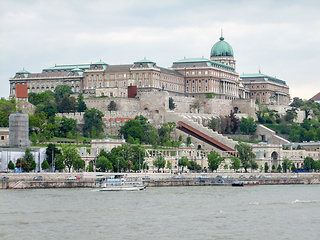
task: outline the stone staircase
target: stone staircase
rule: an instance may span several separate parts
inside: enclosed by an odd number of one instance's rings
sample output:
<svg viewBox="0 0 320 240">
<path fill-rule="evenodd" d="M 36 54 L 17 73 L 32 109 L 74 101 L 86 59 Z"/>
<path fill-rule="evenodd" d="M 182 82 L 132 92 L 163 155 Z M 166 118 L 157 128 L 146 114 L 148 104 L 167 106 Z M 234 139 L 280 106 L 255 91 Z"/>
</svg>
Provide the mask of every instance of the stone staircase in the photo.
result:
<svg viewBox="0 0 320 240">
<path fill-rule="evenodd" d="M 181 121 L 195 129 L 206 135 L 223 144 L 230 148 L 235 149 L 235 145 L 239 142 L 230 139 L 217 132 L 213 131 L 213 130 L 206 127 L 199 123 L 194 121 L 195 118 L 191 118 L 183 114 L 171 113 L 167 113 L 166 117 L 166 121 L 169 122 L 175 122 L 177 125 L 179 121 Z"/>
</svg>

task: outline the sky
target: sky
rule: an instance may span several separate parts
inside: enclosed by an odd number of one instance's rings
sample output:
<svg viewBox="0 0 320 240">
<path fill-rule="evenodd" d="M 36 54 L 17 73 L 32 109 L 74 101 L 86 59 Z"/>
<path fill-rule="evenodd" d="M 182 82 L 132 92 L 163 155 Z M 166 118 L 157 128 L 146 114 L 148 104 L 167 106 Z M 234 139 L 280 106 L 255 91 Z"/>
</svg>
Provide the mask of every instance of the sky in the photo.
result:
<svg viewBox="0 0 320 240">
<path fill-rule="evenodd" d="M 236 63 L 236 70 L 239 74 L 248 73 L 261 73 L 284 80 L 290 88 L 290 96 L 308 99 L 320 92 L 320 25 L 320 1 L 296 1 L 230 0 L 226 1 L 204 0 L 125 0 L 45 0 L 41 1 L 31 0 L 0 0 L 0 97 L 9 97 L 9 79 L 23 68 L 32 73 L 37 73 L 56 64 L 78 64 L 96 62 L 101 60 L 109 64 L 130 64 L 145 57 L 163 67 L 171 67 L 173 62 L 185 58 L 210 57 L 211 48 L 219 39 L 222 29 L 225 40 L 232 46 Z"/>
</svg>

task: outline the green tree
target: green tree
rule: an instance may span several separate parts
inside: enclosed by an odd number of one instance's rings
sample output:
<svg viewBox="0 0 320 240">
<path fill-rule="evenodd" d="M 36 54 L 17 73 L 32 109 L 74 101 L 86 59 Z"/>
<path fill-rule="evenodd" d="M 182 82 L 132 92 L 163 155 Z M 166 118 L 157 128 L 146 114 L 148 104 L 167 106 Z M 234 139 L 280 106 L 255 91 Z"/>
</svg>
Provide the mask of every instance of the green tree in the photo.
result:
<svg viewBox="0 0 320 240">
<path fill-rule="evenodd" d="M 82 94 L 79 94 L 77 98 L 77 111 L 79 112 L 83 112 L 88 109 L 87 108 L 87 107 L 84 101 L 84 98 Z"/>
<path fill-rule="evenodd" d="M 111 112 L 112 111 L 117 111 L 118 110 L 117 105 L 113 100 L 111 100 L 107 107 L 109 109 L 107 110 Z"/>
<path fill-rule="evenodd" d="M 269 166 L 266 162 L 264 168 L 266 173 L 267 172 L 269 171 Z"/>
<path fill-rule="evenodd" d="M 77 155 L 73 160 L 73 161 L 72 165 L 75 170 L 78 171 L 82 169 L 84 169 L 85 165 L 85 162 L 82 160 L 80 155 Z"/>
<path fill-rule="evenodd" d="M 170 161 L 167 161 L 167 166 L 165 166 L 169 169 L 173 168 L 172 167 L 172 165 Z"/>
<path fill-rule="evenodd" d="M 304 164 L 303 166 L 304 170 L 309 170 L 316 169 L 315 165 L 315 161 L 310 157 L 306 157 L 304 160 Z"/>
<path fill-rule="evenodd" d="M 161 127 L 158 132 L 160 137 L 163 138 L 163 142 L 167 141 L 167 140 L 171 141 L 171 135 L 173 131 L 176 126 L 176 123 L 174 122 L 167 122 L 165 123 L 161 126 Z"/>
<path fill-rule="evenodd" d="M 10 159 L 10 161 L 7 167 L 11 170 L 14 170 L 15 168 L 14 164 Z"/>
<path fill-rule="evenodd" d="M 73 94 L 72 89 L 72 87 L 67 85 L 66 85 L 59 85 L 55 88 L 54 93 L 56 101 L 57 102 L 65 96 L 66 93 L 68 97 L 72 94 Z"/>
<path fill-rule="evenodd" d="M 124 126 L 121 127 L 120 132 L 122 134 L 123 134 L 125 139 L 129 139 L 129 135 L 130 136 L 134 139 L 139 139 L 140 143 L 141 142 L 144 134 L 144 129 L 140 122 L 141 121 L 135 120 L 127 120 L 124 125 Z"/>
<path fill-rule="evenodd" d="M 257 126 L 255 123 L 253 118 L 242 118 L 240 124 L 240 129 L 241 133 L 248 135 L 252 135 L 255 134 Z"/>
<path fill-rule="evenodd" d="M 56 155 L 55 154 L 54 164 L 55 170 L 61 171 L 61 170 L 65 169 L 66 165 L 65 165 L 63 156 L 60 154 Z"/>
<path fill-rule="evenodd" d="M 279 164 L 277 168 L 277 170 L 280 174 L 282 172 L 282 168 L 280 164 Z"/>
<path fill-rule="evenodd" d="M 181 171 L 183 174 L 184 167 L 190 167 L 190 164 L 187 157 L 185 156 L 183 156 L 179 159 L 178 164 L 178 165 L 182 167 L 182 171 Z"/>
<path fill-rule="evenodd" d="M 44 160 L 41 165 L 41 167 L 44 171 L 45 170 L 49 169 L 49 165 L 47 161 L 48 160 Z"/>
<path fill-rule="evenodd" d="M 250 163 L 251 171 L 256 170 L 260 167 L 259 166 L 258 163 L 253 160 L 251 160 Z"/>
<path fill-rule="evenodd" d="M 163 156 L 160 155 L 156 157 L 153 161 L 154 168 L 155 167 L 159 168 L 158 169 L 158 173 L 161 167 L 162 168 L 163 168 L 164 170 L 166 162 Z"/>
<path fill-rule="evenodd" d="M 108 157 L 102 156 L 101 156 L 97 158 L 96 165 L 97 169 L 99 169 L 101 173 L 102 172 L 106 172 L 106 170 L 112 170 L 113 168 L 112 164 L 111 163 L 107 158 Z"/>
<path fill-rule="evenodd" d="M 291 162 L 288 158 L 285 158 L 283 164 L 283 171 L 286 172 L 287 172 L 288 169 L 291 169 L 292 164 L 292 160 Z"/>
<path fill-rule="evenodd" d="M 295 164 L 292 164 L 291 167 L 291 171 L 294 172 L 296 171 L 296 167 Z"/>
<path fill-rule="evenodd" d="M 16 163 L 16 167 L 19 168 L 21 168 L 23 171 L 28 172 L 35 169 L 36 168 L 36 164 L 34 160 L 34 158 L 29 148 L 26 148 L 25 153 L 25 155 L 21 158 L 17 159 Z"/>
<path fill-rule="evenodd" d="M 231 162 L 231 164 L 230 168 L 233 169 L 234 169 L 235 172 L 237 170 L 240 169 L 241 165 L 241 163 L 240 159 L 235 156 L 231 156 L 230 158 Z"/>
<path fill-rule="evenodd" d="M 102 119 L 102 118 L 104 115 L 102 112 L 94 108 L 93 108 L 89 110 L 85 110 L 84 119 L 85 122 L 83 128 L 83 134 L 85 137 L 89 137 L 91 135 L 92 138 L 98 137 L 99 135 L 99 133 L 103 133 L 103 128 L 105 125 Z"/>
<path fill-rule="evenodd" d="M 169 108 L 170 110 L 174 110 L 176 107 L 176 106 L 172 97 L 169 97 Z"/>
<path fill-rule="evenodd" d="M 248 144 L 240 143 L 236 145 L 235 144 L 235 148 L 238 152 L 238 156 L 241 162 L 241 166 L 245 169 L 245 172 L 247 172 L 247 168 L 249 168 L 251 164 L 251 163 L 255 158 L 256 157 L 254 153 L 252 152 L 251 148 Z"/>
<path fill-rule="evenodd" d="M 0 127 L 9 127 L 9 118 L 10 114 L 16 111 L 16 103 L 15 99 L 7 100 L 5 98 L 1 98 L 0 101 Z"/>
<path fill-rule="evenodd" d="M 216 131 L 217 127 L 217 119 L 213 117 L 211 117 L 210 121 L 208 123 L 207 127 L 213 130 L 214 131 Z"/>
<path fill-rule="evenodd" d="M 195 162 L 197 161 L 190 160 L 189 163 L 189 169 L 195 171 L 195 172 L 199 170 L 201 170 L 201 166 L 200 165 Z"/>
<path fill-rule="evenodd" d="M 78 153 L 76 146 L 72 145 L 62 145 L 62 158 L 64 159 L 64 163 L 68 169 L 70 173 L 71 171 L 71 167 L 73 166 L 74 162 L 75 162 L 82 158 L 81 157 Z"/>
<path fill-rule="evenodd" d="M 225 161 L 225 158 L 220 155 L 220 154 L 215 151 L 211 151 L 207 156 L 208 160 L 208 165 L 209 169 L 213 172 L 213 171 L 218 169 L 221 163 Z"/>
<path fill-rule="evenodd" d="M 61 150 L 57 148 L 55 144 L 49 143 L 47 146 L 46 150 L 46 154 L 47 158 L 46 159 L 49 165 L 53 164 L 52 163 L 52 159 L 58 158 L 56 157 L 59 155 L 61 155 Z M 57 170 L 59 170 L 58 168 Z"/>
<path fill-rule="evenodd" d="M 66 113 L 75 112 L 76 110 L 76 101 L 74 97 L 69 97 L 66 92 L 63 97 L 64 98 L 60 98 L 57 102 L 57 111 L 60 113 Z"/>
<path fill-rule="evenodd" d="M 139 121 L 141 125 L 143 128 L 144 133 L 142 138 L 141 142 L 143 142 L 147 144 L 151 144 L 154 146 L 157 142 L 158 134 L 158 130 L 152 124 L 148 123 L 148 119 L 145 117 L 141 115 L 135 117 L 135 120 Z"/>
<path fill-rule="evenodd" d="M 274 166 L 276 165 L 272 165 L 272 172 L 275 172 L 276 167 Z"/>
</svg>

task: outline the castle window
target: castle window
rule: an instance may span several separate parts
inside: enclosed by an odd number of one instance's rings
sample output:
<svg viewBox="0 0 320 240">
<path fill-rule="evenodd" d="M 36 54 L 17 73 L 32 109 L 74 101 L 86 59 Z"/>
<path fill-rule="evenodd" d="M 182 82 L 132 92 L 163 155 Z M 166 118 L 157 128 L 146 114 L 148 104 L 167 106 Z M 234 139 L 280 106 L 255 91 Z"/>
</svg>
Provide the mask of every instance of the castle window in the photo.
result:
<svg viewBox="0 0 320 240">
<path fill-rule="evenodd" d="M 148 86 L 148 80 L 145 80 L 145 86 Z"/>
<path fill-rule="evenodd" d="M 115 74 L 115 78 L 117 79 L 118 78 L 118 74 Z"/>
<path fill-rule="evenodd" d="M 139 86 L 142 86 L 142 82 L 143 81 L 139 80 Z"/>
<path fill-rule="evenodd" d="M 102 79 L 102 75 L 99 75 L 99 79 Z"/>
<path fill-rule="evenodd" d="M 205 86 L 205 90 L 207 93 L 208 89 L 208 86 Z"/>
<path fill-rule="evenodd" d="M 94 75 L 94 79 L 96 80 L 96 75 Z"/>
<path fill-rule="evenodd" d="M 208 71 L 205 71 L 205 75 L 208 75 Z"/>
<path fill-rule="evenodd" d="M 100 89 L 102 86 L 102 82 L 100 80 L 99 85 Z"/>
<path fill-rule="evenodd" d="M 118 81 L 115 81 L 115 87 L 118 87 Z"/>
<path fill-rule="evenodd" d="M 123 81 L 123 86 L 126 87 L 126 81 Z"/>
<path fill-rule="evenodd" d="M 133 78 L 137 77 L 136 76 L 135 72 L 134 74 L 133 72 Z"/>
<path fill-rule="evenodd" d="M 126 78 L 126 74 L 123 74 L 123 78 Z"/>
<path fill-rule="evenodd" d="M 198 92 L 201 92 L 201 86 L 198 87 Z"/>
<path fill-rule="evenodd" d="M 259 85 L 257 85 L 257 88 L 259 88 Z"/>
<path fill-rule="evenodd" d="M 201 83 L 201 80 L 199 78 L 199 83 Z"/>
<path fill-rule="evenodd" d="M 205 83 L 208 83 L 208 80 L 206 78 Z"/>
<path fill-rule="evenodd" d="M 188 85 L 189 81 L 189 80 L 187 80 L 186 82 Z"/>
<path fill-rule="evenodd" d="M 107 73 L 107 79 L 111 78 L 110 77 L 109 73 L 108 75 Z"/>
<path fill-rule="evenodd" d="M 192 75 L 195 75 L 195 72 L 193 70 Z"/>
<path fill-rule="evenodd" d="M 148 77 L 148 73 L 145 73 L 145 77 L 147 78 Z"/>
<path fill-rule="evenodd" d="M 196 80 L 192 80 L 192 83 L 196 82 L 194 81 Z"/>
<path fill-rule="evenodd" d="M 192 92 L 195 92 L 195 88 L 196 87 L 192 86 Z"/>
<path fill-rule="evenodd" d="M 187 77 L 189 74 L 189 72 L 186 72 Z"/>
<path fill-rule="evenodd" d="M 106 82 L 106 87 L 109 87 L 109 81 Z"/>
<path fill-rule="evenodd" d="M 140 74 L 139 72 L 139 78 L 143 77 L 142 76 L 141 72 Z"/>
<path fill-rule="evenodd" d="M 266 86 L 263 85 L 262 87 L 264 88 Z"/>
<path fill-rule="evenodd" d="M 201 75 L 201 71 L 200 72 L 199 70 L 198 75 Z"/>
</svg>

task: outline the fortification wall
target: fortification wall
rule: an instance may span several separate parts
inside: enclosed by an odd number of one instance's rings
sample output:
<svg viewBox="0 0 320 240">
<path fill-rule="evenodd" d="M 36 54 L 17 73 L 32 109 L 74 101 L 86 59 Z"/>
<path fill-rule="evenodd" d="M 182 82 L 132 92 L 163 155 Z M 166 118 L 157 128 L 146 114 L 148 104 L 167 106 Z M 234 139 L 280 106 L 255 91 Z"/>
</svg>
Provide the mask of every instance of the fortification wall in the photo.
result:
<svg viewBox="0 0 320 240">
<path fill-rule="evenodd" d="M 103 112 L 108 112 L 108 106 L 111 101 L 115 102 L 119 111 L 126 111 L 124 112 L 131 111 L 139 111 L 141 110 L 140 105 L 140 103 L 138 99 L 128 98 L 87 98 L 83 100 L 86 104 L 88 109 L 95 108 Z"/>
</svg>

